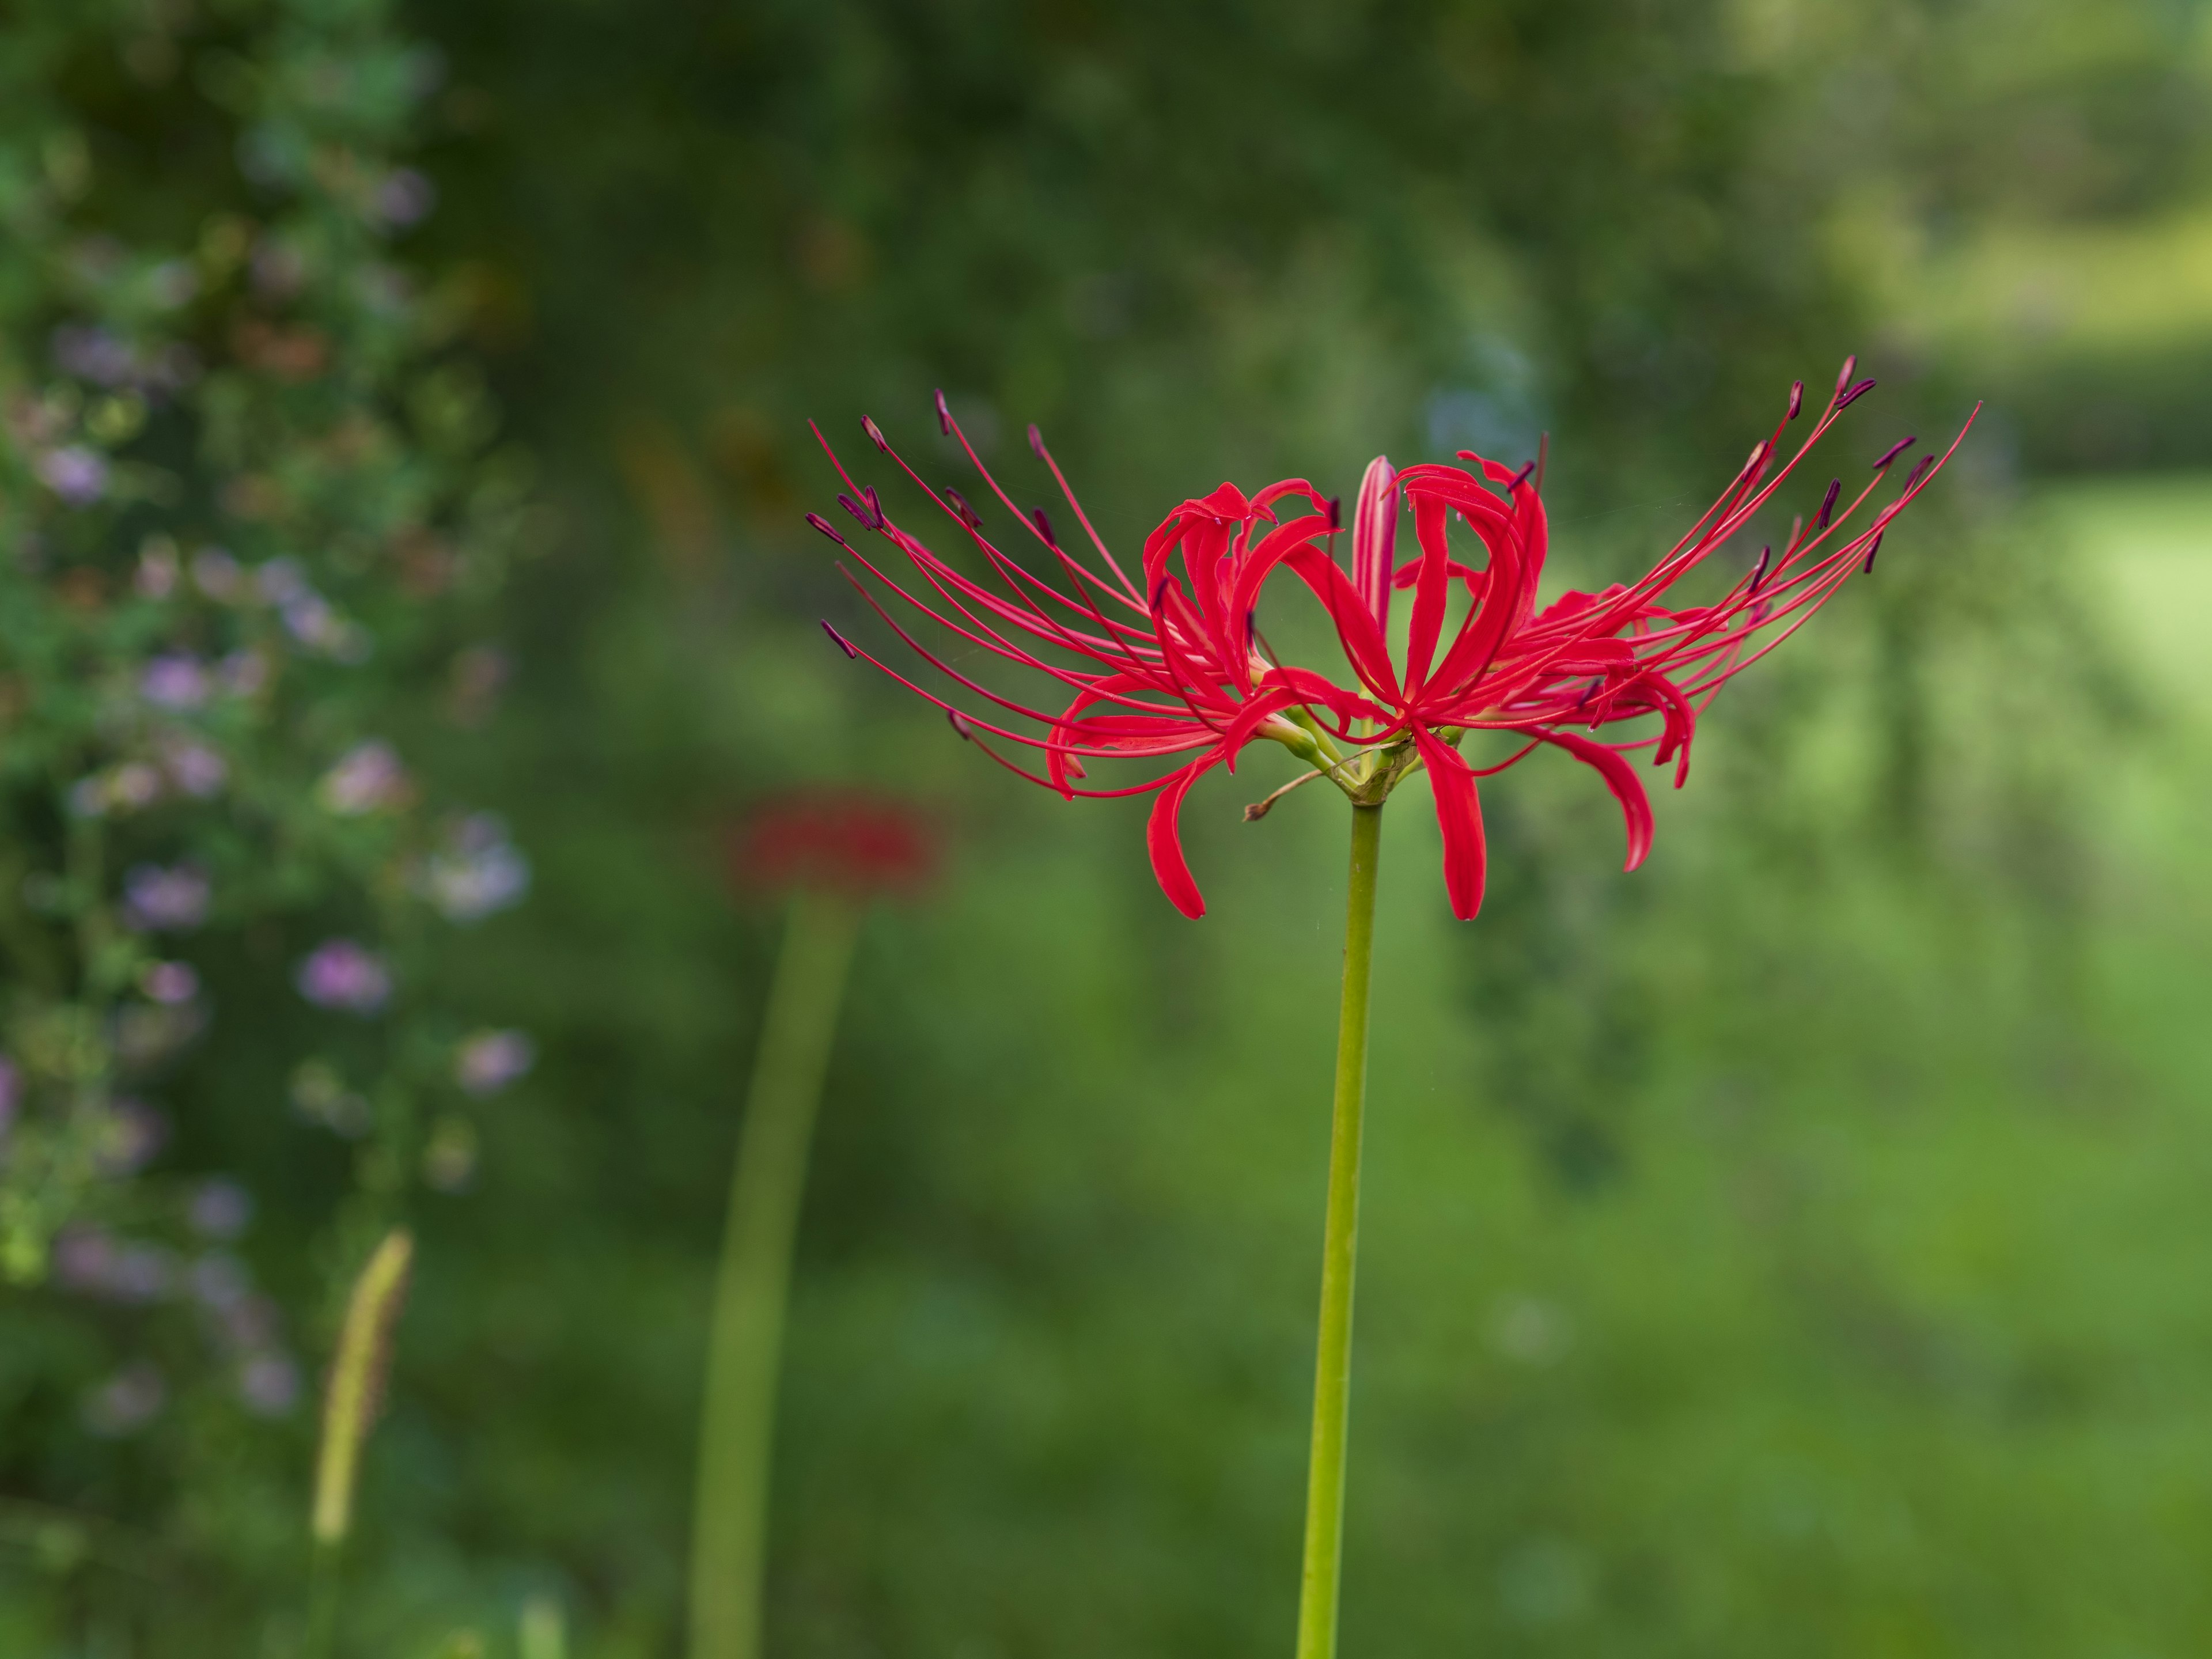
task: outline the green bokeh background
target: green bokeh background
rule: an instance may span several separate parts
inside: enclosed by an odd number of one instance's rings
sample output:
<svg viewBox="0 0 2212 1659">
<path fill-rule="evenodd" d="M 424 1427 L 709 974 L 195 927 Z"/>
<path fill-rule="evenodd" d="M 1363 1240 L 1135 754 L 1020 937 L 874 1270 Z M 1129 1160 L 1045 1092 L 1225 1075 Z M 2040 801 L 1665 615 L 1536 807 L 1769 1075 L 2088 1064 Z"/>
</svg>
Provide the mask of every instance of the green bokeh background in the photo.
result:
<svg viewBox="0 0 2212 1659">
<path fill-rule="evenodd" d="M 943 471 L 929 397 L 941 385 L 1039 500 L 1021 428 L 1035 418 L 1117 547 L 1188 494 L 1298 472 L 1347 494 L 1371 453 L 1433 459 L 1470 441 L 1518 460 L 1549 430 L 1556 564 L 1583 580 L 1646 561 L 1701 511 L 1801 375 L 1817 389 L 1853 349 L 1885 384 L 1839 436 L 1838 471 L 1991 401 L 1958 466 L 1812 630 L 1718 703 L 1644 870 L 1627 877 L 1603 790 L 1555 756 L 1487 784 L 1493 891 L 1477 924 L 1450 921 L 1421 785 L 1386 819 L 1344 1623 L 1349 1654 L 2183 1656 L 2212 1643 L 2212 1052 L 2203 1021 L 2212 766 L 2202 651 L 2212 574 L 2211 12 L 2190 0 L 1279 4 L 451 0 L 405 20 L 447 64 L 421 155 L 441 204 L 407 252 L 471 296 L 467 348 L 538 465 L 551 538 L 500 619 L 518 678 L 488 733 L 423 727 L 410 751 L 507 816 L 537 868 L 530 905 L 463 939 L 446 968 L 489 1018 L 538 1035 L 538 1073 L 490 1109 L 473 1189 L 421 1201 L 419 1261 L 350 1571 L 350 1650 L 405 1659 L 471 1628 L 508 1655 L 526 1598 L 554 1595 L 580 1656 L 676 1653 L 708 1278 L 777 914 L 725 888 L 720 836 L 746 804 L 806 780 L 866 780 L 930 804 L 952 847 L 939 890 L 870 919 L 831 1076 L 802 1233 L 775 1492 L 770 1651 L 817 1659 L 1279 1654 L 1291 1636 L 1346 824 L 1340 802 L 1309 790 L 1247 826 L 1270 763 L 1200 786 L 1183 819 L 1210 915 L 1186 923 L 1151 884 L 1137 803 L 1067 805 L 991 768 L 917 703 L 826 647 L 815 620 L 868 629 L 799 515 L 835 498 L 808 417 L 865 459 L 863 412 Z M 66 1655 L 273 1653 L 294 1595 L 283 1527 L 304 1509 L 305 1423 L 229 1566 L 179 1484 L 10 1452 L 17 1496 L 94 1507 L 172 1563 L 151 1577 L 50 1571 L 27 1546 L 0 1566 L 0 1649 Z M 238 1089 L 188 1146 L 262 1193 L 256 1264 L 307 1305 L 331 1192 L 307 1129 L 236 1059 Z"/>
</svg>

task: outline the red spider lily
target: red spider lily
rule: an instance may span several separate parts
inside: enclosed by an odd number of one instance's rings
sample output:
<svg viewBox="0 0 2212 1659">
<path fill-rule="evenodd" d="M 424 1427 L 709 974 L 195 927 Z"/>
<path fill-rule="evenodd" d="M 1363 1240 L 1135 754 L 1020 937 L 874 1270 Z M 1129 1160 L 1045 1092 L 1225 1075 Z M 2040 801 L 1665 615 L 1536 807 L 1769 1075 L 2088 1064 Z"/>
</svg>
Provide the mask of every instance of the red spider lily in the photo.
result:
<svg viewBox="0 0 2212 1659">
<path fill-rule="evenodd" d="M 1042 510 L 1020 515 L 938 400 L 941 426 L 959 439 L 989 488 L 1058 563 L 1064 586 L 1038 578 L 983 536 L 980 518 L 956 492 L 925 489 L 982 553 L 1005 591 L 968 579 L 889 518 L 872 489 L 839 500 L 862 525 L 891 541 L 921 575 L 926 592 L 902 588 L 817 514 L 808 516 L 897 599 L 985 653 L 1045 672 L 1074 694 L 1059 714 L 1025 706 L 988 689 L 928 650 L 890 615 L 854 571 L 846 574 L 901 637 L 951 679 L 1034 730 L 974 718 L 869 655 L 869 659 L 945 709 L 963 738 L 987 732 L 1046 751 L 1042 777 L 990 750 L 994 760 L 1071 796 L 1158 793 L 1148 830 L 1154 872 L 1170 900 L 1193 917 L 1205 907 L 1180 848 L 1176 815 L 1194 781 L 1258 737 L 1282 743 L 1333 780 L 1358 802 L 1377 803 L 1411 770 L 1428 769 L 1444 839 L 1446 886 L 1455 915 L 1472 919 L 1481 904 L 1485 854 L 1476 781 L 1549 744 L 1597 769 L 1620 802 L 1627 823 L 1629 868 L 1641 862 L 1652 836 L 1650 802 L 1626 756 L 1647 747 L 1683 781 L 1696 720 L 1722 683 L 1778 644 L 1857 569 L 1870 570 L 1886 527 L 1958 447 L 1920 459 L 1895 496 L 1846 533 L 1912 441 L 1893 446 L 1841 513 L 1838 479 L 1808 527 L 1801 518 L 1778 561 L 1770 550 L 1713 605 L 1673 610 L 1661 602 L 1674 585 L 1740 531 L 1871 380 L 1852 382 L 1853 359 L 1799 448 L 1779 464 L 1781 434 L 1802 411 L 1802 382 L 1773 435 L 1759 444 L 1713 507 L 1638 581 L 1534 606 L 1547 542 L 1544 509 L 1530 475 L 1462 451 L 1474 466 L 1370 465 L 1358 499 L 1350 574 L 1330 555 L 1340 513 L 1305 480 L 1282 481 L 1249 497 L 1231 484 L 1180 505 L 1146 541 L 1139 590 L 1100 541 L 1034 428 L 1030 434 L 1110 575 L 1065 552 Z M 1336 627 L 1356 687 L 1261 654 L 1253 619 L 1258 594 L 1279 566 L 1317 596 Z M 1082 757 L 1194 756 L 1175 770 L 1127 789 L 1079 789 Z M 1473 730 L 1511 731 L 1528 741 L 1504 761 L 1477 773 L 1457 750 Z M 1448 526 L 1456 516 L 1487 553 L 1480 569 L 1453 557 Z M 1402 653 L 1390 647 L 1390 599 L 1395 588 L 1413 590 Z M 1412 513 L 1418 553 L 1393 564 L 1400 502 Z M 1607 742 L 1583 734 L 1626 725 L 1634 735 Z M 1285 522 L 1274 509 L 1285 501 L 1313 509 Z M 848 655 L 867 655 L 823 623 Z M 897 459 L 872 421 L 869 437 Z"/>
<path fill-rule="evenodd" d="M 927 884 L 937 872 L 941 853 L 935 825 L 913 807 L 899 800 L 860 791 L 823 787 L 793 792 L 761 805 L 734 830 L 728 845 L 731 876 L 742 886 L 774 890 L 797 888 L 824 889 L 857 896 L 876 893 L 912 894 Z"/>
</svg>

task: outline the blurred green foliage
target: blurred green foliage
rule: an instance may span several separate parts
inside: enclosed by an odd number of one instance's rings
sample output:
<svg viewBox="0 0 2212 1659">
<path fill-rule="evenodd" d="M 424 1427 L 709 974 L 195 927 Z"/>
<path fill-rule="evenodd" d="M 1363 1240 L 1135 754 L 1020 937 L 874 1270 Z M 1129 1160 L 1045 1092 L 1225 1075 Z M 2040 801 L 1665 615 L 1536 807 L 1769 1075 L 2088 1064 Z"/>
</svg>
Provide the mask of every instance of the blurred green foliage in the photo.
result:
<svg viewBox="0 0 2212 1659">
<path fill-rule="evenodd" d="M 1212 914 L 1187 925 L 1151 886 L 1135 806 L 1069 807 L 988 768 L 924 709 L 828 648 L 813 618 L 853 610 L 799 515 L 832 494 L 805 418 L 843 441 L 870 412 L 941 467 L 927 398 L 939 384 L 1030 489 L 1018 434 L 1036 418 L 1111 542 L 1125 545 L 1194 490 L 1294 472 L 1346 489 L 1367 458 L 1553 445 L 1547 484 L 1564 568 L 1594 575 L 1674 539 L 1804 379 L 1857 348 L 1885 385 L 1847 441 L 1864 454 L 2000 397 L 1943 493 L 1809 633 L 1718 705 L 1645 871 L 1623 878 L 1610 803 L 1571 767 L 1528 764 L 1488 791 L 1492 897 L 1474 927 L 1449 923 L 1418 790 L 1387 822 L 1345 1637 L 1352 1650 L 1667 1655 L 2185 1652 L 2203 1645 L 2212 1349 L 2197 1296 L 2204 1060 L 2188 1037 L 2209 890 L 2188 864 L 2209 757 L 2064 560 L 2078 525 L 2022 509 L 2023 483 L 2066 466 L 2205 461 L 2191 358 L 2212 336 L 2185 303 L 2100 334 L 2101 278 L 2205 211 L 2203 14 L 2181 4 L 1316 4 L 467 3 L 416 9 L 403 43 L 372 0 L 88 11 L 64 58 L 9 27 L 10 81 L 85 130 L 89 177 L 137 169 L 114 235 L 189 242 L 210 213 L 263 211 L 225 100 L 305 32 L 357 29 L 422 70 L 422 167 L 439 208 L 403 246 L 440 336 L 393 464 L 476 453 L 489 422 L 533 454 L 548 553 L 358 708 L 428 781 L 503 811 L 536 867 L 530 905 L 438 947 L 425 973 L 544 1049 L 530 1085 L 480 1109 L 473 1189 L 409 1197 L 421 1255 L 349 1575 L 350 1652 L 542 1654 L 558 1607 L 576 1655 L 673 1650 L 708 1270 L 775 917 L 724 897 L 719 836 L 740 804 L 804 777 L 864 775 L 933 801 L 960 836 L 956 873 L 932 902 L 872 920 L 831 1085 L 802 1241 L 778 1480 L 772 1643 L 822 1655 L 1279 1652 L 1292 1621 L 1344 824 L 1316 798 L 1237 821 L 1272 777 L 1202 787 L 1184 820 Z M 190 1655 L 281 1648 L 304 1584 L 307 1453 L 297 1432 L 166 1417 L 127 1480 L 102 1475 L 64 1396 L 15 1391 L 0 1510 L 0 1650 Z M 249 1254 L 297 1320 L 327 1303 L 346 1168 L 285 1103 L 295 1018 L 244 940 L 224 974 L 243 1012 L 183 1061 L 168 1175 L 234 1171 L 262 1200 Z M 83 1310 L 15 1293 L 3 1346 L 98 1375 Z M 2087 319 L 2037 334 L 2008 323 L 2002 283 L 2075 258 Z M 488 725 L 455 725 L 444 663 L 467 643 L 516 668 Z M 11 311 L 8 350 L 44 373 L 49 317 Z M 2166 574 L 2138 611 L 2203 602 Z M 2126 419 L 2084 421 L 2081 375 Z"/>
</svg>

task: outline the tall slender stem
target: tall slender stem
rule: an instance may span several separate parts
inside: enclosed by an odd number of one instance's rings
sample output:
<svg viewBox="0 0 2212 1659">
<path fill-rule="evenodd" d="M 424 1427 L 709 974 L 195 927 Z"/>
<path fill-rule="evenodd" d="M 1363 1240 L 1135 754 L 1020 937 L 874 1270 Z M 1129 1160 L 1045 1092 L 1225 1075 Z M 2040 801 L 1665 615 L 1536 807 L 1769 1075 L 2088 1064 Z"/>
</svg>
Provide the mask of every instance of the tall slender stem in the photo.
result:
<svg viewBox="0 0 2212 1659">
<path fill-rule="evenodd" d="M 690 1585 L 691 1659 L 757 1659 L 761 1650 L 766 1530 L 775 1408 L 793 1249 L 815 1116 L 860 915 L 858 902 L 841 895 L 805 891 L 795 899 L 767 1005 L 740 1139 L 712 1312 L 700 1444 Z"/>
<path fill-rule="evenodd" d="M 1348 1420 L 1350 1369 L 1374 918 L 1377 879 L 1381 805 L 1355 805 L 1353 817 L 1345 951 L 1329 1167 L 1314 1409 L 1297 1654 L 1298 1659 L 1334 1659 L 1337 1640 Z"/>
</svg>

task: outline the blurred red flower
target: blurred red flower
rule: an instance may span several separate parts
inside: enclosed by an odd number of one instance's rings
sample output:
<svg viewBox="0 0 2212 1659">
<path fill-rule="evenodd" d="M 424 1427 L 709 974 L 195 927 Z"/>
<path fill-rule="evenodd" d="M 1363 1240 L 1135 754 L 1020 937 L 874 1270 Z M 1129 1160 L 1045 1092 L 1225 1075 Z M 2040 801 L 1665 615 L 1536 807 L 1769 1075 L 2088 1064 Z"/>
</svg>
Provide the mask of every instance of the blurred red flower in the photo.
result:
<svg viewBox="0 0 2212 1659">
<path fill-rule="evenodd" d="M 745 889 L 770 891 L 801 888 L 833 890 L 861 896 L 879 893 L 911 896 L 933 880 L 941 862 L 941 837 L 930 817 L 909 804 L 890 797 L 859 790 L 824 787 L 792 792 L 760 804 L 738 825 L 728 842 L 729 869 L 734 883 Z"/>
<path fill-rule="evenodd" d="M 1461 451 L 1473 466 L 1370 465 L 1356 507 L 1351 573 L 1331 556 L 1340 512 L 1304 479 L 1281 481 L 1249 497 L 1231 483 L 1177 507 L 1144 544 L 1139 590 L 1100 540 L 1033 427 L 1030 434 L 1109 574 L 1064 551 L 1042 508 L 1023 515 L 976 457 L 939 395 L 939 414 L 991 489 L 1056 563 L 1065 585 L 1042 579 L 1001 551 L 957 491 L 933 489 L 898 462 L 988 561 L 1004 591 L 970 580 L 890 520 L 872 488 L 843 495 L 839 501 L 862 526 L 891 541 L 922 580 L 905 588 L 817 514 L 808 519 L 896 599 L 981 652 L 1045 674 L 1075 695 L 1057 714 L 988 689 L 914 638 L 850 568 L 844 574 L 897 635 L 948 678 L 1035 731 L 967 714 L 823 625 L 846 653 L 867 659 L 943 708 L 963 738 L 993 734 L 1046 752 L 1042 776 L 984 747 L 1000 763 L 1072 797 L 1158 793 L 1148 827 L 1152 862 L 1164 891 L 1188 915 L 1205 908 L 1180 847 L 1176 817 L 1192 783 L 1259 737 L 1285 744 L 1358 799 L 1378 801 L 1412 770 L 1429 771 L 1443 837 L 1446 886 L 1455 915 L 1470 919 L 1480 907 L 1486 860 L 1476 781 L 1547 744 L 1595 768 L 1616 795 L 1627 822 L 1629 868 L 1641 862 L 1652 835 L 1649 800 L 1626 757 L 1648 748 L 1683 781 L 1696 720 L 1721 684 L 1796 629 L 1856 569 L 1871 570 L 1884 531 L 1958 447 L 1921 457 L 1894 497 L 1846 532 L 1913 441 L 1893 445 L 1875 463 L 1872 479 L 1838 512 L 1841 480 L 1833 481 L 1809 526 L 1801 516 L 1778 560 L 1769 549 L 1711 605 L 1675 609 L 1661 603 L 1677 583 L 1741 531 L 1871 380 L 1853 382 L 1854 359 L 1796 452 L 1781 461 L 1780 438 L 1802 411 L 1802 384 L 1793 387 L 1785 416 L 1692 529 L 1637 582 L 1534 605 L 1548 539 L 1544 509 L 1529 473 Z M 1297 577 L 1326 607 L 1356 684 L 1275 661 L 1255 628 L 1257 596 L 1279 569 Z M 1168 774 L 1124 789 L 1078 788 L 1085 758 L 1194 756 Z M 1486 729 L 1524 736 L 1521 749 L 1478 772 L 1457 749 L 1467 732 Z M 1481 569 L 1455 558 L 1448 533 L 1455 518 L 1487 553 Z M 1391 599 L 1396 588 L 1413 592 L 1402 649 L 1391 647 Z M 1401 505 L 1412 513 L 1418 552 L 1395 564 L 1395 529 Z M 1583 734 L 1626 726 L 1632 735 L 1606 742 Z M 1284 522 L 1276 507 L 1289 501 L 1312 510 Z M 898 461 L 872 420 L 867 435 Z"/>
</svg>

